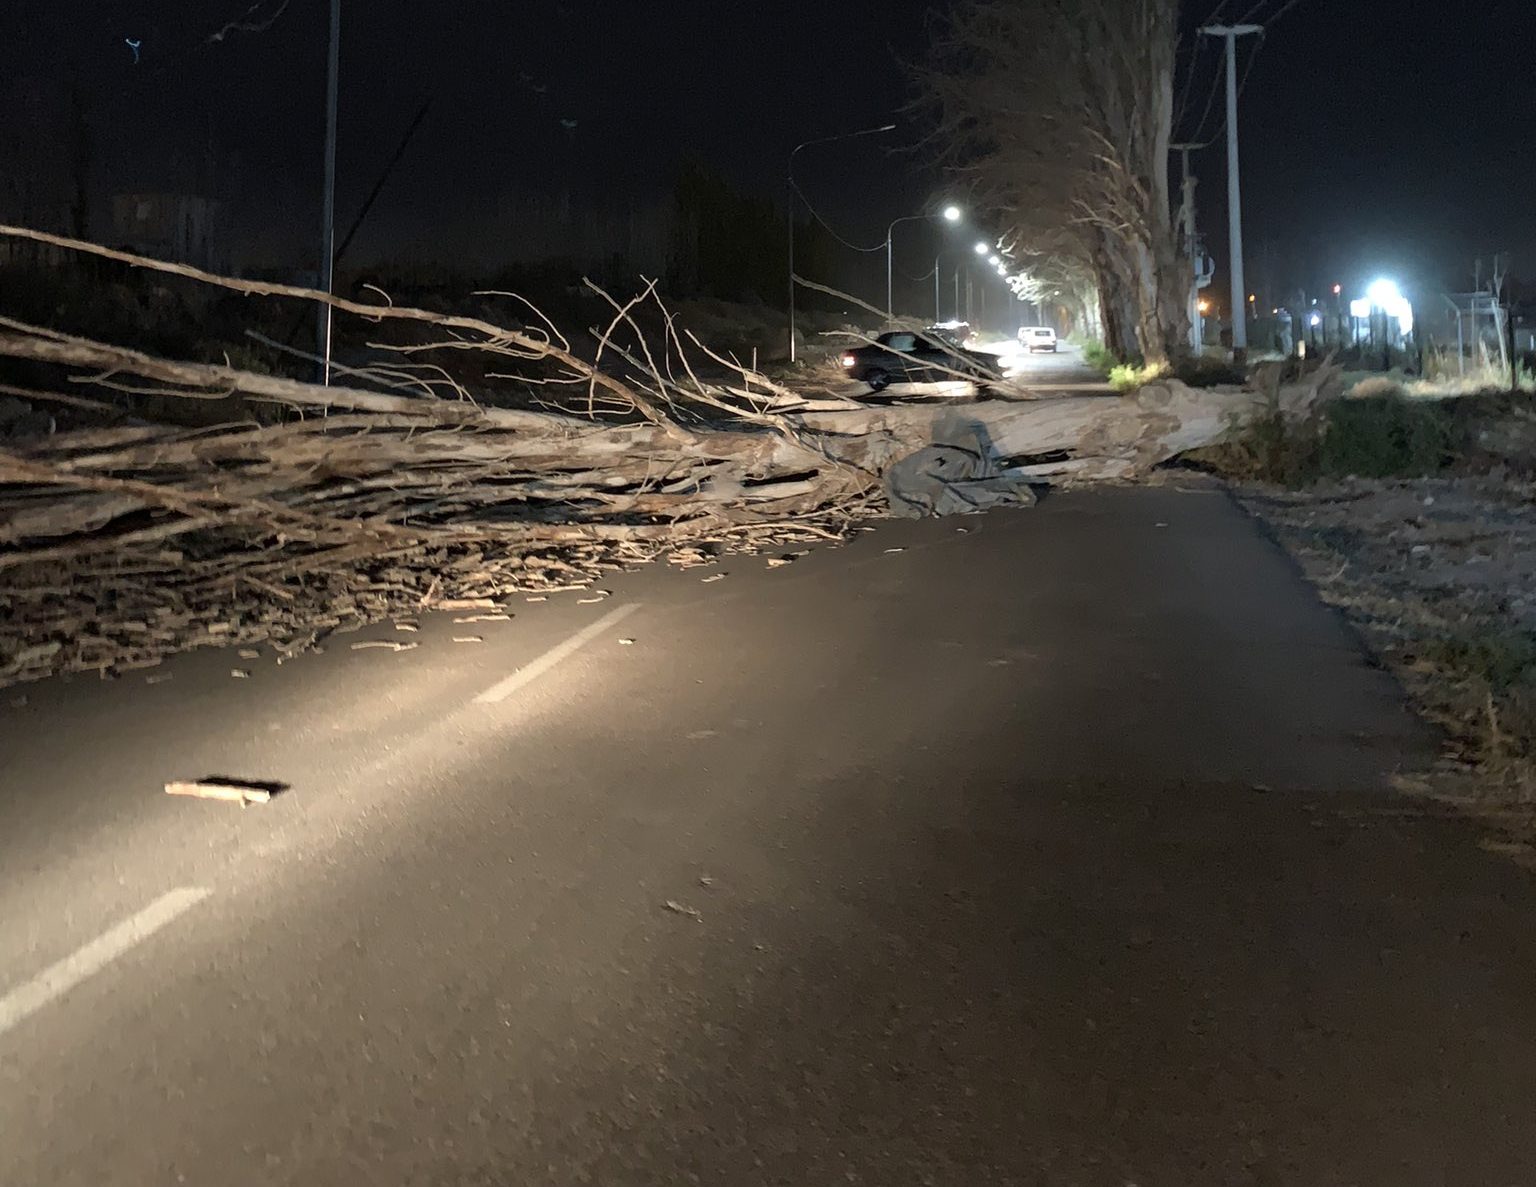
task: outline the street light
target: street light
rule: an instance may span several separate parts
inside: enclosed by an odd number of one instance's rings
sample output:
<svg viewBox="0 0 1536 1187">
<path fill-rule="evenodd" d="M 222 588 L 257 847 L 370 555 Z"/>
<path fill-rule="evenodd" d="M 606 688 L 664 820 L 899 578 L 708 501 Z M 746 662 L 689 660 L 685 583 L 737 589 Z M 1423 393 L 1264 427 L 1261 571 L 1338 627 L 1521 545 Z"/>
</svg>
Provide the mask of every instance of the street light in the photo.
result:
<svg viewBox="0 0 1536 1187">
<path fill-rule="evenodd" d="M 1001 263 L 1001 259 L 998 255 L 994 254 L 988 258 L 988 263 L 995 267 Z"/>
<path fill-rule="evenodd" d="M 876 135 L 894 131 L 896 127 L 895 123 L 873 128 L 809 140 L 798 145 L 789 154 L 786 175 L 789 199 L 788 274 L 789 298 L 789 360 L 794 363 L 796 357 L 795 334 L 795 308 L 796 286 L 794 268 L 794 251 L 796 200 L 798 188 L 793 177 L 793 165 L 795 157 L 801 150 L 811 146 L 841 141 L 869 135 Z"/>
<path fill-rule="evenodd" d="M 889 224 L 885 244 L 887 259 L 887 319 L 893 319 L 893 233 L 896 225 L 910 221 L 924 221 L 930 218 L 929 214 L 898 217 Z M 963 213 L 959 207 L 952 204 L 942 208 L 941 215 L 944 220 L 953 223 L 958 222 L 963 217 Z"/>
<path fill-rule="evenodd" d="M 322 253 L 319 279 L 321 288 L 328 296 L 334 291 L 335 239 L 334 215 L 336 179 L 339 55 L 341 0 L 330 0 L 329 43 L 327 67 L 325 154 L 322 203 Z M 320 360 L 320 383 L 329 387 L 332 359 L 333 310 L 329 301 L 319 306 L 318 341 Z"/>
<path fill-rule="evenodd" d="M 990 250 L 989 246 L 984 242 L 977 242 L 974 247 L 974 252 L 978 255 L 983 256 L 987 255 Z"/>
</svg>

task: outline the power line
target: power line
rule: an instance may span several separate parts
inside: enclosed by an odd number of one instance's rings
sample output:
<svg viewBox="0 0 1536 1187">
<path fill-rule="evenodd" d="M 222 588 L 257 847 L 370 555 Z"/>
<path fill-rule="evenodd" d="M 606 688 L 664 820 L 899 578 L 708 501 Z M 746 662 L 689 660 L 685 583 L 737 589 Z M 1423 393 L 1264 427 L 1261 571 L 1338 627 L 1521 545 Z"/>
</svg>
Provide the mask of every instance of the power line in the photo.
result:
<svg viewBox="0 0 1536 1187">
<path fill-rule="evenodd" d="M 1202 39 L 1197 35 L 1190 53 L 1190 57 L 1185 72 L 1184 84 L 1176 104 L 1172 123 L 1174 127 L 1180 126 L 1187 111 L 1188 100 L 1193 81 L 1199 62 L 1199 51 Z"/>
<path fill-rule="evenodd" d="M 1220 88 L 1223 76 L 1220 61 L 1218 60 L 1211 87 L 1207 95 L 1200 119 L 1193 134 L 1189 138 L 1189 143 L 1203 143 L 1205 139 L 1205 127 L 1211 113 L 1216 95 Z"/>
<path fill-rule="evenodd" d="M 791 177 L 790 184 L 816 222 L 838 242 L 852 250 L 865 253 L 871 253 L 885 250 L 886 246 L 884 241 L 871 247 L 862 247 L 843 238 L 821 215 L 815 208 L 797 182 Z"/>
</svg>

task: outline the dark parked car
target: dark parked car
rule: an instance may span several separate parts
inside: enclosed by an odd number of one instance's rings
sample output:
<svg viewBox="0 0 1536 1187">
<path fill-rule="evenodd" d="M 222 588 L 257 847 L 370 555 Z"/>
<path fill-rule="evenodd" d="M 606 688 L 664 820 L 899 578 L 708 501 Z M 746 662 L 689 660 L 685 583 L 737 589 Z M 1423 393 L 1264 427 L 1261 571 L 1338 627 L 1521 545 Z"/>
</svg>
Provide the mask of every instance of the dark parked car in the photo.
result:
<svg viewBox="0 0 1536 1187">
<path fill-rule="evenodd" d="M 842 357 L 842 365 L 850 377 L 865 383 L 874 391 L 880 391 L 893 382 L 935 382 L 957 379 L 956 371 L 982 385 L 1002 379 L 1002 370 L 995 357 L 967 350 L 936 332 L 892 331 L 880 335 L 874 343 L 848 351 Z"/>
</svg>

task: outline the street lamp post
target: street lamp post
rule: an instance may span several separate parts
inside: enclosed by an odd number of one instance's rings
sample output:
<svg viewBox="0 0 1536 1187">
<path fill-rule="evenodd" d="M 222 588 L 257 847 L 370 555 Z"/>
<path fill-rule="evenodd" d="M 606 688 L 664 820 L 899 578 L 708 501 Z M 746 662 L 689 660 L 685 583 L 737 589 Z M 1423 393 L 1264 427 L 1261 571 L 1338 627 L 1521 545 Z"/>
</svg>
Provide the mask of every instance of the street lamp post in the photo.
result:
<svg viewBox="0 0 1536 1187">
<path fill-rule="evenodd" d="M 789 331 L 789 360 L 794 363 L 796 356 L 795 331 L 796 309 L 796 286 L 794 266 L 794 253 L 796 200 L 798 189 L 793 177 L 793 166 L 795 157 L 803 148 L 870 135 L 882 134 L 895 130 L 896 124 L 889 124 L 874 128 L 870 128 L 842 134 L 809 140 L 798 145 L 789 154 L 786 174 L 788 193 L 788 309 Z"/>
<path fill-rule="evenodd" d="M 893 319 L 893 237 L 894 227 L 901 223 L 911 221 L 923 221 L 929 218 L 927 214 L 922 215 L 902 216 L 889 223 L 885 244 L 887 259 L 887 319 Z M 943 219 L 951 223 L 956 223 L 962 218 L 962 212 L 958 206 L 948 205 L 941 210 Z"/>
<path fill-rule="evenodd" d="M 341 0 L 331 0 L 328 61 L 325 158 L 322 207 L 322 252 L 319 287 L 329 296 L 334 288 L 334 222 L 340 26 Z M 318 339 L 320 360 L 320 383 L 329 386 L 332 350 L 332 306 L 327 302 L 322 302 L 319 309 Z"/>
</svg>

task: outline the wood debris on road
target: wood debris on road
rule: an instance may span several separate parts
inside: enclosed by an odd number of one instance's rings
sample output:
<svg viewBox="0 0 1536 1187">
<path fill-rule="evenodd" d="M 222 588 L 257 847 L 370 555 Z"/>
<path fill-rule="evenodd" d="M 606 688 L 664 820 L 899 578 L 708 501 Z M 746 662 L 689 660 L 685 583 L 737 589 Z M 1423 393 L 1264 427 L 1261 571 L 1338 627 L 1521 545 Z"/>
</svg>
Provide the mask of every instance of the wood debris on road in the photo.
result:
<svg viewBox="0 0 1536 1187">
<path fill-rule="evenodd" d="M 224 783 L 213 781 L 177 781 L 165 784 L 165 794 L 238 803 L 243 807 L 253 803 L 268 803 L 274 793 L 269 786 Z"/>
<path fill-rule="evenodd" d="M 592 361 L 572 350 L 551 323 L 533 331 L 467 316 L 347 298 L 273 282 L 228 278 L 46 233 L 0 226 L 1 233 L 239 293 L 326 305 L 365 324 L 375 362 L 341 369 L 331 386 L 231 366 L 176 360 L 12 320 L 0 329 L 0 356 L 24 361 L 60 391 L 29 394 L 73 426 L 0 445 L 0 686 L 67 671 L 115 675 L 180 650 L 272 644 L 279 664 L 320 651 L 327 635 L 430 609 L 498 612 L 509 598 L 591 589 L 604 575 L 661 558 L 682 569 L 718 563 L 721 557 L 842 539 L 888 506 L 881 476 L 912 451 L 983 434 L 999 457 L 1065 457 L 1029 468 L 1031 478 L 1121 478 L 1239 429 L 1244 415 L 1273 407 L 1272 393 L 1190 389 L 1170 380 L 1119 400 L 1083 398 L 964 407 L 838 405 L 834 410 L 784 413 L 804 398 L 756 373 L 710 385 L 691 377 L 680 338 L 649 344 L 625 338 L 635 315 L 618 301 Z M 496 375 L 495 391 L 472 390 L 434 362 L 404 364 L 401 358 L 477 360 L 476 385 Z M 212 399 L 229 401 L 239 412 L 211 427 L 177 411 Z M 1321 379 L 1278 397 L 1283 411 L 1310 408 Z M 666 309 L 652 289 L 639 298 Z"/>
</svg>

